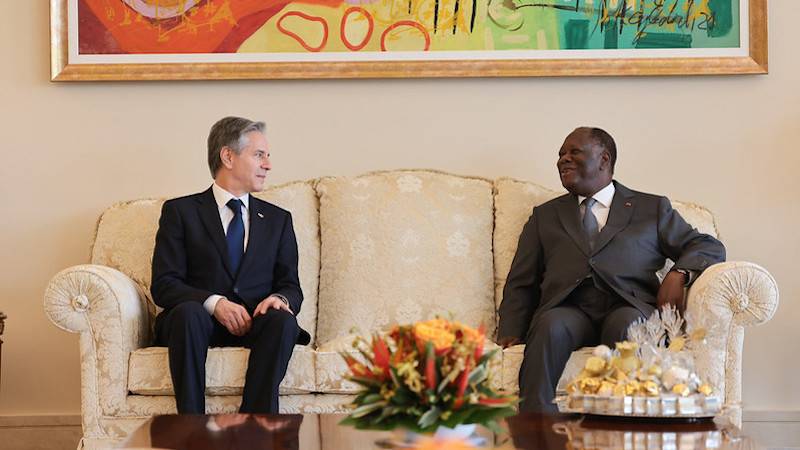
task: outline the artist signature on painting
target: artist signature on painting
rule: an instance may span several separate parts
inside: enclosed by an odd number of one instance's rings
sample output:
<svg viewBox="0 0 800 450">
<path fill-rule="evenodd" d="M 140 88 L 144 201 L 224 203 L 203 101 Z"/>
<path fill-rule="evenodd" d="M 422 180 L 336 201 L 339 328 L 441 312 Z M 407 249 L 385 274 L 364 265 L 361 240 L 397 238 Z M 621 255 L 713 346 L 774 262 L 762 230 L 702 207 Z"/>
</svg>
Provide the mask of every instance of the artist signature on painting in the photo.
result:
<svg viewBox="0 0 800 450">
<path fill-rule="evenodd" d="M 574 12 L 581 16 L 594 20 L 594 30 L 604 31 L 610 27 L 619 27 L 618 33 L 622 34 L 625 26 L 635 26 L 636 30 L 632 43 L 634 47 L 647 33 L 656 31 L 667 32 L 704 30 L 713 31 L 717 25 L 717 13 L 707 8 L 707 3 L 694 0 L 640 0 L 635 8 L 627 0 L 600 0 L 598 7 L 590 4 L 581 6 L 581 2 L 577 0 L 571 5 L 553 3 L 545 3 L 541 0 L 489 0 L 488 15 L 494 24 L 509 31 L 516 31 L 523 27 L 526 15 L 520 14 L 524 8 L 533 8 L 554 9 L 566 12 Z"/>
<path fill-rule="evenodd" d="M 675 0 L 668 6 L 666 0 L 655 0 L 650 8 L 645 8 L 645 2 L 641 2 L 641 7 L 633 11 L 625 0 L 620 0 L 616 9 L 612 11 L 608 9 L 608 0 L 603 0 L 600 12 L 597 18 L 597 24 L 601 26 L 601 31 L 609 25 L 613 25 L 615 21 L 620 21 L 620 34 L 624 26 L 636 26 L 637 30 L 634 44 L 648 31 L 655 29 L 672 31 L 681 30 L 691 31 L 698 30 L 704 30 L 713 31 L 716 25 L 716 13 L 708 10 L 701 10 L 694 0 L 681 1 Z"/>
</svg>

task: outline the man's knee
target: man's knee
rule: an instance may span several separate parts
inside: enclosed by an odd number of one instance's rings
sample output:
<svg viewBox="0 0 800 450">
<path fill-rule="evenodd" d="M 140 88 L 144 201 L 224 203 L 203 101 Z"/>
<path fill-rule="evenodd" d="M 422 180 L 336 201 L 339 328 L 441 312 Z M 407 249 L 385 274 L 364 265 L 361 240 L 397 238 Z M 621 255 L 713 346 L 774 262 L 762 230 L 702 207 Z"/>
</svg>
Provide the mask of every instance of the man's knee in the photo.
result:
<svg viewBox="0 0 800 450">
<path fill-rule="evenodd" d="M 280 309 L 270 309 L 265 315 L 259 316 L 254 319 L 252 327 L 253 331 L 257 333 L 265 331 L 273 332 L 279 332 L 284 335 L 294 335 L 299 332 L 299 326 L 295 315 L 284 310 Z"/>
<path fill-rule="evenodd" d="M 627 339 L 627 331 L 631 324 L 640 319 L 645 318 L 643 314 L 637 309 L 631 306 L 624 306 L 616 309 L 607 315 L 603 323 L 601 337 L 601 343 L 613 347 L 616 342 L 622 341 Z"/>
<path fill-rule="evenodd" d="M 538 341 L 568 341 L 583 342 L 594 332 L 590 321 L 581 312 L 574 308 L 557 307 L 544 312 L 536 320 L 528 337 L 528 344 Z"/>
<path fill-rule="evenodd" d="M 193 302 L 184 302 L 171 309 L 167 318 L 166 324 L 171 330 L 182 329 L 186 329 L 199 330 L 206 329 L 210 332 L 213 327 L 213 322 L 210 316 L 201 303 Z"/>
</svg>

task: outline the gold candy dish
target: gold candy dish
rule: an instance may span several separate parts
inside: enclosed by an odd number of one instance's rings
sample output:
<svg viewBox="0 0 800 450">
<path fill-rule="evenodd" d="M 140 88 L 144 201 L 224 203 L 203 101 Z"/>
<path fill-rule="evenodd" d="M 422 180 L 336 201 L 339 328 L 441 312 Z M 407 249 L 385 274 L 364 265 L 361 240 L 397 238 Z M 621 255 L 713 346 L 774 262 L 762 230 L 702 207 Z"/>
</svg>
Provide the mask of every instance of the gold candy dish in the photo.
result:
<svg viewBox="0 0 800 450">
<path fill-rule="evenodd" d="M 566 385 L 566 393 L 555 400 L 563 412 L 610 416 L 635 417 L 662 419 L 691 419 L 712 418 L 723 410 L 723 398 L 715 393 L 713 388 L 702 380 L 695 370 L 694 351 L 707 344 L 707 329 L 692 323 L 689 317 L 685 319 L 673 308 L 668 307 L 654 313 L 649 319 L 636 322 L 628 329 L 628 341 L 617 342 L 614 351 L 604 345 L 595 347 L 578 375 Z"/>
</svg>

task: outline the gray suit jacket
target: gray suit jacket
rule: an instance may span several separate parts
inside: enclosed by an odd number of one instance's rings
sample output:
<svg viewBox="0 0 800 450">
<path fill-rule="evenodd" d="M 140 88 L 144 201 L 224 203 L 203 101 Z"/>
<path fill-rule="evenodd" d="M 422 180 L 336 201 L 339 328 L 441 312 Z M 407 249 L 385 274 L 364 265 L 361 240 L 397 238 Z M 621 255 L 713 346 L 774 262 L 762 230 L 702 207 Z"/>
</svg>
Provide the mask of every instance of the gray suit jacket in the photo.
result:
<svg viewBox="0 0 800 450">
<path fill-rule="evenodd" d="M 601 279 L 619 296 L 648 316 L 655 310 L 659 283 L 656 272 L 663 267 L 668 257 L 675 262 L 675 268 L 700 272 L 711 265 L 725 260 L 725 247 L 716 239 L 706 234 L 701 234 L 684 220 L 665 197 L 633 191 L 614 181 L 616 191 L 611 205 L 607 222 L 598 236 L 595 248 L 591 249 L 582 227 L 578 202 L 575 194 L 567 194 L 535 207 L 520 236 L 518 247 L 507 279 L 499 312 L 500 317 L 498 338 L 517 337 L 524 340 L 537 313 L 558 306 L 590 272 Z"/>
</svg>

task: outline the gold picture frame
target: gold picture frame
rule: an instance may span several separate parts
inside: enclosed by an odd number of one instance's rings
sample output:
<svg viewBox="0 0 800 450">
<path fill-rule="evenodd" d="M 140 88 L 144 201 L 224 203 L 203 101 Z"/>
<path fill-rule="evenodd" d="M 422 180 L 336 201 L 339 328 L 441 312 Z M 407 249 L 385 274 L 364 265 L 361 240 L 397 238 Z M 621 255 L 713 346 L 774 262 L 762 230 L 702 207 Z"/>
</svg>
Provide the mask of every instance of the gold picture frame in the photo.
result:
<svg viewBox="0 0 800 450">
<path fill-rule="evenodd" d="M 371 78 L 442 77 L 493 77 L 683 75 L 768 74 L 767 0 L 739 0 L 747 5 L 747 33 L 749 49 L 742 49 L 743 56 L 676 56 L 664 57 L 523 59 L 456 60 L 394 60 L 254 62 L 161 62 L 154 58 L 154 62 L 116 63 L 84 63 L 76 60 L 77 45 L 71 39 L 70 20 L 75 21 L 68 13 L 68 3 L 76 0 L 50 0 L 51 12 L 51 81 L 212 80 L 239 79 Z"/>
</svg>

